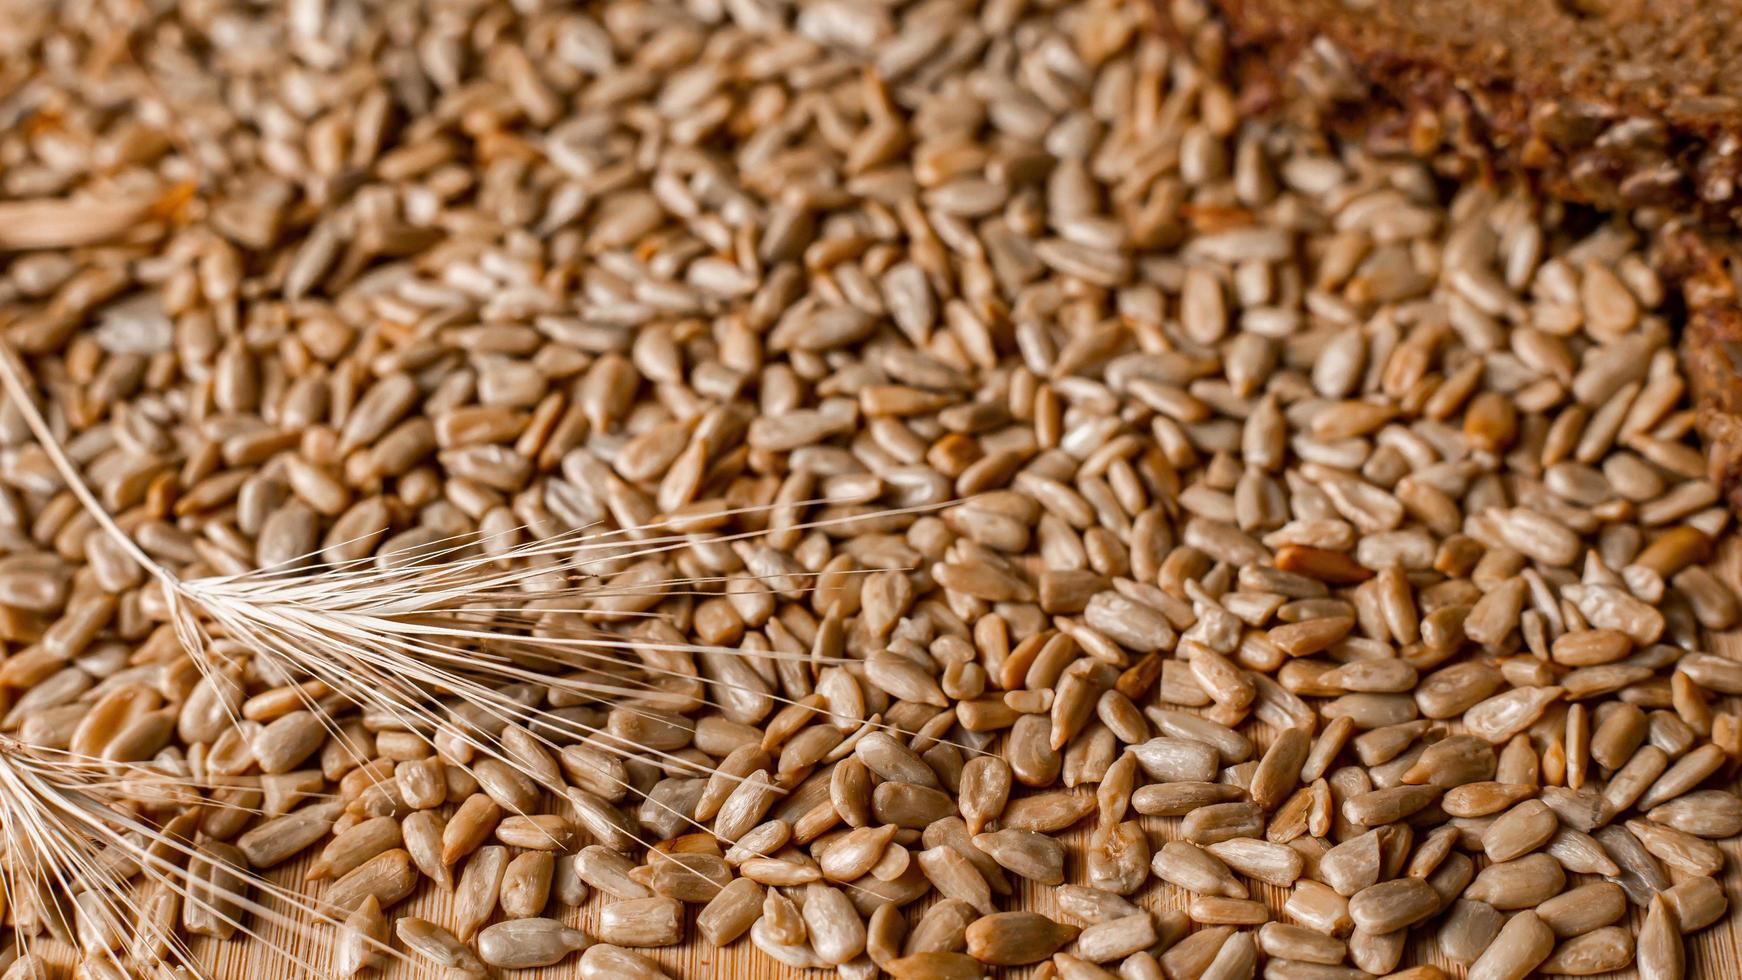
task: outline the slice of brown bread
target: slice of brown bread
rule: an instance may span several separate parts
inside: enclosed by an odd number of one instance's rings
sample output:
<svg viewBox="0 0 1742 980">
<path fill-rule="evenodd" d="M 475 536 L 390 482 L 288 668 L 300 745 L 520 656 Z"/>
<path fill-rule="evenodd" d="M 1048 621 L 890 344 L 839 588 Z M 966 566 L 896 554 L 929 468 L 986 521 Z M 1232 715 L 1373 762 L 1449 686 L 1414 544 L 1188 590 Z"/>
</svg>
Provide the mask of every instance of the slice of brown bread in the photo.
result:
<svg viewBox="0 0 1742 980">
<path fill-rule="evenodd" d="M 1742 511 L 1742 303 L 1738 299 L 1736 263 L 1737 253 L 1732 241 L 1680 228 L 1662 234 L 1657 248 L 1660 269 L 1680 282 L 1687 312 L 1679 348 L 1697 409 L 1696 426 L 1706 448 L 1710 476 L 1722 488 L 1733 509 Z"/>
<path fill-rule="evenodd" d="M 1549 195 L 1611 211 L 1654 210 L 1660 232 L 1654 251 L 1661 272 L 1680 285 L 1686 307 L 1680 347 L 1698 410 L 1697 426 L 1707 450 L 1711 474 L 1734 508 L 1742 511 L 1742 168 L 1742 32 L 1742 6 L 1707 0 L 1158 0 L 1170 6 L 1162 20 L 1199 55 L 1231 59 L 1249 110 L 1286 112 L 1363 143 L 1371 152 L 1403 152 L 1428 159 L 1445 175 L 1468 180 L 1498 173 L 1530 180 Z"/>
<path fill-rule="evenodd" d="M 1443 169 L 1465 173 L 1477 165 L 1530 174 L 1555 195 L 1613 211 L 1658 205 L 1726 226 L 1742 225 L 1742 72 L 1742 7 L 1713 0 L 1211 0 L 1247 73 L 1268 74 L 1279 90 L 1315 95 L 1330 123 L 1391 147 L 1439 157 Z"/>
</svg>

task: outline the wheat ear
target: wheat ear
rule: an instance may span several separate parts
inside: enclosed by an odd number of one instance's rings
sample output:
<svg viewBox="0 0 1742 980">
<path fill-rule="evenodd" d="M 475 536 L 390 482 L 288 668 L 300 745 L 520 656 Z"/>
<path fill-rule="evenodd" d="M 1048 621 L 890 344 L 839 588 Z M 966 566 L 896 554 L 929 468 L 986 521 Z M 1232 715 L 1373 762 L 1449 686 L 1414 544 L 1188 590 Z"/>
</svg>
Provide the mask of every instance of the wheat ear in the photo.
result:
<svg viewBox="0 0 1742 980">
<path fill-rule="evenodd" d="M 295 675 L 311 677 L 359 707 L 385 713 L 411 731 L 444 730 L 465 755 L 479 753 L 503 760 L 553 791 L 562 791 L 546 777 L 550 767 L 533 765 L 492 737 L 490 726 L 454 727 L 428 704 L 432 693 L 450 694 L 482 710 L 498 732 L 509 724 L 546 727 L 577 741 L 632 755 L 634 748 L 595 726 L 552 715 L 501 693 L 504 685 L 535 683 L 630 710 L 691 709 L 713 703 L 699 694 L 705 685 L 729 688 L 731 684 L 659 664 L 658 654 L 746 656 L 746 650 L 708 647 L 675 639 L 626 638 L 601 631 L 556 635 L 538 630 L 537 620 L 557 612 L 588 612 L 587 605 L 702 583 L 695 580 L 639 581 L 620 592 L 607 585 L 526 592 L 524 586 L 549 572 L 548 560 L 559 559 L 578 576 L 598 565 L 616 565 L 691 545 L 689 534 L 670 533 L 675 521 L 594 533 L 584 529 L 514 547 L 472 554 L 473 540 L 456 542 L 430 556 L 443 560 L 372 567 L 360 561 L 293 577 L 281 568 L 184 580 L 146 554 L 100 505 L 32 399 L 12 351 L 0 357 L 0 381 L 76 499 L 120 546 L 156 579 L 176 635 L 201 669 L 210 669 L 199 652 L 213 648 L 207 622 Z M 619 666 L 618 653 L 637 652 L 655 681 L 632 677 L 612 683 L 559 677 L 525 667 L 498 650 L 553 666 L 573 667 L 595 661 Z M 842 525 L 890 514 L 921 513 L 946 505 L 934 504 L 794 524 L 792 530 Z M 749 655 L 823 666 L 828 658 L 774 651 L 748 651 Z M 803 591 L 799 571 L 778 574 L 777 592 Z M 852 741 L 875 729 L 900 730 L 873 716 L 860 726 Z M 649 749 L 658 764 L 694 767 L 687 760 Z M 790 708 L 827 713 L 827 708 L 770 695 Z M 304 699 L 337 737 L 343 735 L 312 697 Z M 764 532 L 744 532 L 724 539 L 743 542 Z M 737 782 L 739 777 L 714 769 L 708 772 Z M 700 830 L 707 829 L 687 815 L 676 814 Z M 793 510 L 807 501 L 773 505 Z"/>
<path fill-rule="evenodd" d="M 149 766 L 124 764 L 31 746 L 8 736 L 0 736 L 0 837 L 7 859 L 0 863 L 0 887 L 12 908 L 28 905 L 49 933 L 121 968 L 124 957 L 168 963 L 201 978 L 209 975 L 174 929 L 151 914 L 151 907 L 137 896 L 134 877 L 199 908 L 222 924 L 260 941 L 313 977 L 322 969 L 249 924 L 249 916 L 278 924 L 311 920 L 340 925 L 340 921 L 319 904 L 243 867 L 226 868 L 241 884 L 241 888 L 197 880 L 195 864 L 214 860 L 190 839 L 190 820 L 156 825 L 129 811 L 145 787 L 168 795 L 212 786 Z M 20 943 L 28 955 L 28 934 L 19 930 Z M 400 954 L 384 946 L 380 952 L 399 958 Z"/>
</svg>

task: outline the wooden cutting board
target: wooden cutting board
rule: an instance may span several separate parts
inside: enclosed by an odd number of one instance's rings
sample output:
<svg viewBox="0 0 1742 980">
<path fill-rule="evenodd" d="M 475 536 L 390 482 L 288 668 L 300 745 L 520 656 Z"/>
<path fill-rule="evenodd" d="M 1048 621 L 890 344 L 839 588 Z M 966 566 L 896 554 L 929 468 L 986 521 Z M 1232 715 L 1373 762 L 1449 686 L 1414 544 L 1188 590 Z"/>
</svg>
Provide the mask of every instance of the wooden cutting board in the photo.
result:
<svg viewBox="0 0 1742 980">
<path fill-rule="evenodd" d="M 335 933 L 330 926 L 308 921 L 271 923 L 255 915 L 249 924 L 269 940 L 204 941 L 194 946 L 213 977 L 238 980 L 286 980 L 319 974 L 331 962 Z M 692 919 L 699 906 L 691 906 L 690 940 L 674 947 L 644 951 L 662 963 L 672 976 L 684 980 L 757 980 L 798 975 L 796 971 L 774 962 L 756 950 L 746 936 L 724 950 L 711 948 L 698 938 Z M 1732 905 L 1724 921 L 1698 933 L 1689 940 L 1688 977 L 1703 980 L 1742 980 L 1742 851 L 1734 837 L 1719 844 L 1729 858 L 1723 880 Z M 420 916 L 444 925 L 449 922 L 449 895 L 426 884 L 414 897 L 391 910 L 399 914 Z M 1019 899 L 1001 903 L 1002 909 L 1029 908 L 1069 922 L 1052 901 L 1052 888 L 1019 881 Z M 1184 908 L 1186 893 L 1153 879 L 1134 898 L 1149 909 Z M 1432 937 L 1418 927 L 1404 964 L 1436 963 L 1458 977 L 1463 974 L 1439 953 Z M 1742 540 L 1732 535 L 1721 548 L 1717 568 L 1731 587 L 1742 591 Z M 1068 880 L 1081 880 L 1080 854 L 1088 836 L 1088 822 L 1063 835 L 1073 854 L 1067 865 Z M 380 975 L 394 978 L 439 977 L 441 970 L 411 959 L 392 964 Z M 511 977 L 550 978 L 578 976 L 578 955 L 543 970 L 510 972 Z M 584 907 L 561 916 L 587 932 L 596 923 L 601 899 L 595 895 Z M 1742 629 L 1713 638 L 1714 651 L 1742 661 Z M 1177 819 L 1143 818 L 1155 844 L 1176 836 Z M 301 882 L 309 857 L 277 869 L 270 877 L 284 885 Z M 1254 890 L 1280 920 L 1286 890 L 1259 884 Z M 1254 740 L 1266 745 L 1275 731 L 1259 725 Z M 933 897 L 909 907 L 910 924 Z M 1035 971 L 1028 969 L 997 971 L 1005 977 L 1029 976 Z M 69 949 L 52 950 L 60 963 L 72 963 Z M 1742 707 L 1742 699 L 1731 698 L 1719 706 L 1729 711 Z M 1633 970 L 1603 975 L 1610 980 L 1635 977 Z M 1643 912 L 1632 910 L 1632 930 L 1637 931 Z"/>
</svg>

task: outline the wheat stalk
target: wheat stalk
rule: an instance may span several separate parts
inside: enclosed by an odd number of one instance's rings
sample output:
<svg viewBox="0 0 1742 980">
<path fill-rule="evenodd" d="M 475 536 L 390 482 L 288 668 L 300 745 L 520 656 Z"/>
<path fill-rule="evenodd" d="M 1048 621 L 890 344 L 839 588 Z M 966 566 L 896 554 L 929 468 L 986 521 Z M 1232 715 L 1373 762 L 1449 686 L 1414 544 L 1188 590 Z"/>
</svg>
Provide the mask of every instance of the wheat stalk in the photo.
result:
<svg viewBox="0 0 1742 980">
<path fill-rule="evenodd" d="M 150 953 L 202 978 L 208 975 L 184 940 L 149 915 L 130 880 L 137 876 L 192 903 L 315 976 L 321 969 L 224 908 L 229 905 L 272 923 L 293 923 L 308 919 L 338 926 L 340 921 L 298 893 L 244 868 L 230 867 L 246 886 L 215 893 L 223 904 L 203 898 L 188 866 L 202 855 L 180 828 L 149 822 L 129 810 L 144 794 L 159 793 L 169 799 L 215 786 L 150 766 L 118 763 L 30 745 L 9 736 L 0 736 L 0 836 L 6 860 L 0 862 L 0 891 L 15 910 L 27 905 L 50 934 L 120 968 L 123 949 Z M 29 933 L 21 928 L 17 933 L 22 952 L 28 956 Z M 251 890 L 271 899 L 271 904 L 250 897 Z M 205 807 L 226 805 L 216 800 L 204 800 Z M 63 901 L 76 902 L 76 911 L 63 907 Z M 380 950 L 397 958 L 401 955 L 384 946 Z"/>
<path fill-rule="evenodd" d="M 197 667 L 207 673 L 238 668 L 228 650 L 236 645 L 294 678 L 317 680 L 343 702 L 391 718 L 409 732 L 438 731 L 436 748 L 449 754 L 497 758 L 550 791 L 564 791 L 494 734 L 513 724 L 532 734 L 548 751 L 558 748 L 548 732 L 632 759 L 741 780 L 671 753 L 626 743 L 606 730 L 525 704 L 511 695 L 513 685 L 533 684 L 629 712 L 688 711 L 722 704 L 705 696 L 708 689 L 733 691 L 735 684 L 699 674 L 690 657 L 715 654 L 799 661 L 816 668 L 848 662 L 806 654 L 709 646 L 658 635 L 660 620 L 648 617 L 638 635 L 626 636 L 592 625 L 591 618 L 633 620 L 647 614 L 610 608 L 613 601 L 664 595 L 713 582 L 706 579 L 637 579 L 625 587 L 587 579 L 694 544 L 674 520 L 625 529 L 584 528 L 499 549 L 474 535 L 452 539 L 410 561 L 375 564 L 366 559 L 301 571 L 307 555 L 282 567 L 185 579 L 147 554 L 100 504 L 32 397 L 26 374 L 10 347 L 0 347 L 0 383 L 81 508 L 155 581 L 163 615 Z M 56 844 L 54 866 L 7 870 L 15 879 L 60 880 L 91 862 L 77 844 L 99 833 L 85 817 L 110 810 L 91 783 L 44 782 L 41 770 L 25 768 L 12 776 L 36 791 L 15 796 L 11 805 L 22 823 Z M 333 921 L 302 896 L 254 877 L 263 894 L 299 913 Z M 792 524 L 790 531 L 835 526 L 892 514 L 928 512 L 944 505 L 934 504 Z M 454 697 L 485 717 L 489 724 L 455 725 L 438 707 L 441 696 Z M 128 882 L 109 876 L 91 878 L 116 905 L 133 908 Z M 299 698 L 343 745 L 345 735 L 320 700 L 299 688 Z M 151 879 L 187 897 L 187 882 L 155 864 Z M 148 825 L 135 820 L 124 828 L 159 848 L 167 842 Z M 778 507 L 796 510 L 817 501 L 799 501 L 721 512 L 720 518 Z M 911 735 L 873 715 L 859 729 Z M 757 692 L 778 704 L 828 712 L 771 692 Z M 751 530 L 712 539 L 730 545 L 767 533 Z M 701 831 L 707 827 L 651 797 L 646 798 Z M 177 960 L 197 971 L 190 954 L 176 942 Z M 805 590 L 803 584 L 780 580 L 777 591 Z M 606 775 L 628 792 L 643 795 L 632 784 Z M 266 905 L 247 900 L 243 907 L 264 913 Z M 551 587 L 552 571 L 562 574 L 564 586 Z M 14 764 L 0 752 L 0 769 Z"/>
</svg>

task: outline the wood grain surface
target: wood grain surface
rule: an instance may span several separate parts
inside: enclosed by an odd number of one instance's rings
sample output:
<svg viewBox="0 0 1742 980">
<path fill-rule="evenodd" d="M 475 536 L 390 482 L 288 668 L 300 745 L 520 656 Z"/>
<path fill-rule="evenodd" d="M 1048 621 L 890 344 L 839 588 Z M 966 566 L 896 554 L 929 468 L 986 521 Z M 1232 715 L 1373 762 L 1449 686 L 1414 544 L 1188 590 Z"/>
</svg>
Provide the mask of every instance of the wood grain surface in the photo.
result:
<svg viewBox="0 0 1742 980">
<path fill-rule="evenodd" d="M 304 918 L 275 923 L 254 915 L 249 924 L 271 940 L 200 941 L 194 947 L 211 976 L 225 980 L 278 980 L 323 975 L 333 955 L 335 932 L 331 926 Z M 724 949 L 713 949 L 699 939 L 692 923 L 699 906 L 690 906 L 689 941 L 678 946 L 643 951 L 661 962 L 672 976 L 684 980 L 757 980 L 801 974 L 760 954 L 746 936 Z M 1723 880 L 1732 905 L 1723 921 L 1690 937 L 1687 977 L 1697 980 L 1742 980 L 1742 851 L 1734 838 L 1719 843 L 1728 858 Z M 426 883 L 413 897 L 390 912 L 415 915 L 446 925 L 449 921 L 449 895 Z M 1070 922 L 1056 910 L 1051 888 L 1012 878 L 1019 890 L 1012 899 L 999 900 L 1001 909 L 1033 909 Z M 1431 928 L 1416 927 L 1404 964 L 1436 963 L 1460 978 L 1464 972 L 1441 956 L 1431 936 Z M 1185 907 L 1186 894 L 1153 878 L 1133 899 L 1151 910 Z M 1742 541 L 1732 534 L 1720 549 L 1717 569 L 1730 586 L 1742 592 Z M 394 978 L 439 977 L 443 971 L 408 957 L 393 963 L 379 975 Z M 1067 866 L 1068 881 L 1081 881 L 1081 853 L 1090 820 L 1062 836 L 1072 851 Z M 596 923 L 601 900 L 596 894 L 582 909 L 552 912 L 585 931 Z M 513 978 L 552 978 L 578 976 L 578 955 L 555 966 L 535 971 L 512 971 Z M 1712 637 L 1713 651 L 1742 661 L 1742 630 Z M 302 859 L 275 870 L 270 877 L 286 886 L 300 882 L 316 847 Z M 1178 820 L 1144 817 L 1155 846 L 1176 835 Z M 1253 889 L 1280 921 L 1287 890 L 1260 884 Z M 935 897 L 935 893 L 908 908 L 910 924 Z M 996 971 L 1002 977 L 1026 977 L 1036 973 L 1031 968 Z M 1274 731 L 1258 725 L 1254 741 L 1267 745 Z M 60 964 L 71 965 L 70 949 L 50 950 Z M 1725 711 L 1742 709 L 1734 697 L 1717 706 Z M 1633 970 L 1603 975 L 1611 980 L 1636 977 Z M 1634 908 L 1631 926 L 1636 931 L 1644 913 Z"/>
</svg>

